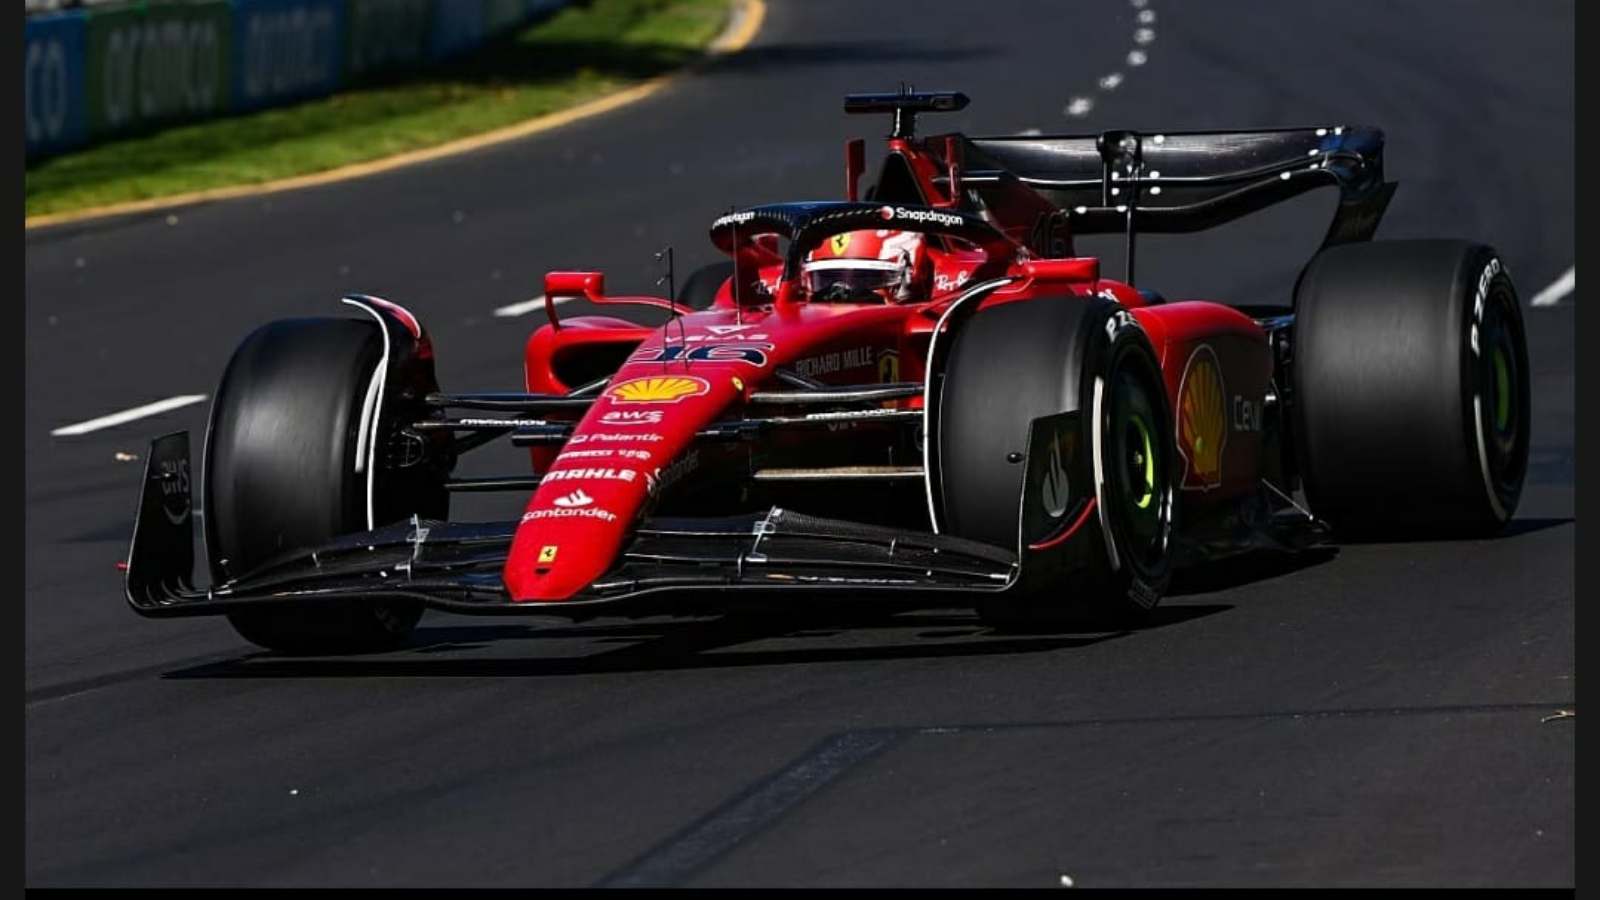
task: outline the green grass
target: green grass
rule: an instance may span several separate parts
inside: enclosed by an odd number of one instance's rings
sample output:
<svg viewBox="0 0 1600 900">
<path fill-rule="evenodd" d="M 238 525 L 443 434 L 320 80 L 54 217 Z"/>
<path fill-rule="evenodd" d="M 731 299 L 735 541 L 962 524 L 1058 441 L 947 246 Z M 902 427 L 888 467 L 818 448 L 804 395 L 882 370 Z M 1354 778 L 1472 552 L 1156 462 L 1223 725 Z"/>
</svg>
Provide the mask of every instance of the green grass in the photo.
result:
<svg viewBox="0 0 1600 900">
<path fill-rule="evenodd" d="M 28 166 L 25 177 L 25 210 L 31 216 L 307 174 L 423 148 L 508 125 L 596 98 L 692 61 L 721 29 L 729 8 L 727 0 L 590 0 L 486 46 L 464 58 L 439 66 L 355 87 L 324 98 L 247 115 L 167 128 L 150 134 L 115 140 Z"/>
</svg>

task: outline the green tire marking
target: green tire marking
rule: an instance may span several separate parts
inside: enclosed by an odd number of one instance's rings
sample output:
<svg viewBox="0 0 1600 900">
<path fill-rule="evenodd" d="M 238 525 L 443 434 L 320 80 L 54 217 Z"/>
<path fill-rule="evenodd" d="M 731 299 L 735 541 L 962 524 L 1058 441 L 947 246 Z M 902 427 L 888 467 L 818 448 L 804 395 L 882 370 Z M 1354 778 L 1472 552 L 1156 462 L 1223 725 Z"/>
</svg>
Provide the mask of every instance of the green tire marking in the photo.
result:
<svg viewBox="0 0 1600 900">
<path fill-rule="evenodd" d="M 1141 418 L 1135 417 L 1131 421 L 1139 433 L 1142 444 L 1142 450 L 1144 462 L 1144 492 L 1141 498 L 1135 503 L 1139 509 L 1146 509 L 1153 499 L 1154 487 L 1154 463 L 1151 438 L 1149 432 Z"/>
</svg>

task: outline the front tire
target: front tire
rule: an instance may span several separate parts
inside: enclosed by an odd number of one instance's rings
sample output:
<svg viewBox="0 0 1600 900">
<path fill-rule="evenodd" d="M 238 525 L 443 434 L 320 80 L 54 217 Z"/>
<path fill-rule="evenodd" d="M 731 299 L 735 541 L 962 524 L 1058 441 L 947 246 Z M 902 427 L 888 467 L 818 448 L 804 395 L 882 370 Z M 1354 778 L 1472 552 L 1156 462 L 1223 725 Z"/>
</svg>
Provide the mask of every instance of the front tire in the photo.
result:
<svg viewBox="0 0 1600 900">
<path fill-rule="evenodd" d="M 212 408 L 205 464 L 205 534 L 215 582 L 241 576 L 275 556 L 326 542 L 336 536 L 368 528 L 365 437 L 361 432 L 363 411 L 384 347 L 376 324 L 354 319 L 295 319 L 270 322 L 247 337 L 230 360 Z M 276 651 L 297 654 L 344 653 L 387 649 L 403 643 L 422 615 L 422 604 L 407 600 L 340 600 L 235 611 L 228 620 L 245 640 Z M 376 526 L 415 513 L 443 519 L 447 500 L 443 491 L 391 489 L 373 498 Z"/>
<path fill-rule="evenodd" d="M 1029 426 L 1036 417 L 1080 410 L 1078 444 L 1099 457 L 1094 467 L 1102 474 L 1096 503 L 1102 505 L 1073 540 L 1091 542 L 1086 564 L 1043 592 L 995 597 L 978 610 L 987 622 L 1007 628 L 1029 628 L 1069 620 L 1086 612 L 1119 621 L 1141 621 L 1155 607 L 1170 580 L 1174 474 L 1172 423 L 1159 366 L 1144 331 L 1120 304 L 1097 298 L 1069 297 L 1010 302 L 980 312 L 958 331 L 945 371 L 938 418 L 939 462 L 944 518 L 949 533 L 1019 550 L 1019 519 Z M 1073 504 L 1059 500 L 1046 514 L 1064 517 Z"/>
<path fill-rule="evenodd" d="M 1298 463 L 1311 509 L 1344 537 L 1454 537 L 1490 535 L 1514 515 L 1526 469 L 1529 443 L 1529 373 L 1520 303 L 1503 263 L 1490 247 L 1458 241 L 1381 241 L 1322 250 L 1308 265 L 1296 290 L 1292 382 Z"/>
</svg>

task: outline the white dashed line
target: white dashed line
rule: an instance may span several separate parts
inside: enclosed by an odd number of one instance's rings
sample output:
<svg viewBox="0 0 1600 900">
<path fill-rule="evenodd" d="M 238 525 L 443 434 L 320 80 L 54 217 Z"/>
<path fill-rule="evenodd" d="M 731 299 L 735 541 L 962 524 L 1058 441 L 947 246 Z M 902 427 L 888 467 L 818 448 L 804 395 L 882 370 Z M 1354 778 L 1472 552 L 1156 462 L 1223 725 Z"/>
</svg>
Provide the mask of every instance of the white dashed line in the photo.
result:
<svg viewBox="0 0 1600 900">
<path fill-rule="evenodd" d="M 1530 304 L 1535 307 L 1542 307 L 1551 306 L 1556 304 L 1574 291 L 1575 287 L 1575 266 L 1568 269 L 1560 278 L 1533 297 Z"/>
<path fill-rule="evenodd" d="M 1149 0 L 1129 0 L 1130 5 L 1138 11 L 1136 17 L 1139 24 L 1133 34 L 1134 47 L 1126 54 L 1125 61 L 1130 68 L 1140 68 L 1149 61 L 1149 53 L 1144 48 L 1156 40 L 1156 32 L 1154 26 L 1156 19 L 1156 11 L 1146 8 Z M 1094 109 L 1094 98 L 1089 96 L 1078 96 L 1071 98 L 1063 111 L 1068 117 L 1081 118 L 1089 114 Z M 1098 85 L 1101 92 L 1110 92 L 1115 90 L 1127 79 L 1123 72 L 1113 71 L 1099 78 Z"/>
<path fill-rule="evenodd" d="M 177 396 L 116 413 L 55 429 L 51 432 L 51 436 L 76 436 L 126 423 L 204 401 L 207 394 Z"/>
<path fill-rule="evenodd" d="M 545 301 L 545 295 L 541 294 L 529 300 L 501 307 L 494 310 L 493 315 L 497 317 L 517 317 L 542 308 Z M 573 296 L 555 297 L 553 302 L 556 306 L 577 298 Z"/>
</svg>

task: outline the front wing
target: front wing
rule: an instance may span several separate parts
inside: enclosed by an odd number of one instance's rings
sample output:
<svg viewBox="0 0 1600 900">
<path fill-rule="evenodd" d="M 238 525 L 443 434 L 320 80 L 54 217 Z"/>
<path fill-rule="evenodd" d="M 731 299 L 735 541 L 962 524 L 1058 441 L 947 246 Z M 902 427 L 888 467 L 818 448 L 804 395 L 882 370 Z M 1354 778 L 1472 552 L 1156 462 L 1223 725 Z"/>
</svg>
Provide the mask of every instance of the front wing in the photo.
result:
<svg viewBox="0 0 1600 900">
<path fill-rule="evenodd" d="M 961 538 L 816 517 L 776 508 L 761 513 L 723 518 L 645 518 L 610 570 L 575 598 L 549 602 L 511 602 L 501 577 L 517 523 L 455 523 L 415 519 L 337 538 L 321 546 L 289 552 L 236 579 L 201 588 L 194 583 L 194 535 L 187 432 L 160 437 L 151 445 L 125 578 L 126 597 L 136 612 L 152 617 L 220 614 L 265 604 L 295 604 L 357 598 L 409 598 L 445 611 L 483 615 L 550 614 L 579 618 L 594 615 L 725 609 L 748 596 L 826 591 L 875 596 L 939 593 L 994 593 L 1016 588 L 1024 566 L 1018 553 Z M 1044 455 L 1030 452 L 1024 482 L 1024 496 L 1039 496 L 1035 459 Z M 1046 431 L 1068 425 L 1063 415 L 1036 422 L 1034 444 L 1051 439 Z M 1029 566 L 1043 573 L 1057 567 L 1035 558 Z"/>
</svg>

